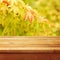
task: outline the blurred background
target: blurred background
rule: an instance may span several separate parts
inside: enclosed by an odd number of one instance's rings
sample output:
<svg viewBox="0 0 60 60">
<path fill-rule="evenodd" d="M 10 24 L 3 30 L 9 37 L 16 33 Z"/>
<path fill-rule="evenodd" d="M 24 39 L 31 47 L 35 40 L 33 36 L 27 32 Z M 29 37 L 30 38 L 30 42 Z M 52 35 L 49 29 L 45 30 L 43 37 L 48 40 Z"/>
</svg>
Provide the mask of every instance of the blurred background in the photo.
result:
<svg viewBox="0 0 60 60">
<path fill-rule="evenodd" d="M 8 26 L 11 25 L 11 24 L 10 22 L 9 25 L 7 26 L 6 24 L 7 22 L 1 25 L 0 23 L 0 35 L 15 36 L 13 35 L 20 36 L 24 36 L 22 35 L 27 36 L 60 36 L 60 0 L 21 0 L 20 5 L 15 7 L 19 7 L 17 8 L 18 10 L 21 5 L 21 8 L 19 12 L 18 11 L 18 15 L 17 19 L 18 18 L 18 16 L 19 18 L 18 21 L 20 18 L 20 21 L 19 21 L 15 24 L 14 24 L 15 27 L 13 27 L 10 26 L 10 30 L 9 28 L 8 30 L 9 27 Z M 31 18 L 33 20 L 34 14 L 29 15 L 30 13 L 26 15 L 30 18 L 25 17 L 26 18 L 28 19 L 25 21 L 27 22 L 23 22 L 20 24 L 21 23 L 17 23 L 20 22 L 25 19 L 22 18 L 24 18 L 25 10 L 24 8 L 24 10 L 22 9 L 23 5 L 26 5 L 27 7 L 29 6 L 34 10 L 36 11 L 34 12 L 37 12 L 36 16 L 37 16 L 35 20 L 39 20 L 40 19 L 40 22 L 42 21 L 41 20 L 44 22 L 41 23 L 40 23 L 36 21 L 32 21 L 34 22 L 30 25 L 30 24 L 27 20 L 30 20 L 31 23 Z M 2 19 L 3 20 L 1 16 L 0 15 L 0 21 Z M 24 17 L 19 17 L 20 16 L 22 16 L 23 14 L 23 16 Z M 1 8 L 1 3 L 0 6 Z M 5 7 L 7 8 L 6 5 Z M 12 13 L 13 14 L 16 12 Z M 22 2 L 22 6 L 21 4 Z M 30 8 L 26 8 L 28 9 Z M 13 23 L 12 25 L 12 26 L 13 26 Z M 3 31 L 3 35 L 2 33 Z M 10 8 L 11 10 L 11 7 Z M 8 9 L 9 11 L 9 8 Z M 1 12 L 0 14 L 1 15 Z M 13 32 L 15 33 L 12 33 Z"/>
</svg>

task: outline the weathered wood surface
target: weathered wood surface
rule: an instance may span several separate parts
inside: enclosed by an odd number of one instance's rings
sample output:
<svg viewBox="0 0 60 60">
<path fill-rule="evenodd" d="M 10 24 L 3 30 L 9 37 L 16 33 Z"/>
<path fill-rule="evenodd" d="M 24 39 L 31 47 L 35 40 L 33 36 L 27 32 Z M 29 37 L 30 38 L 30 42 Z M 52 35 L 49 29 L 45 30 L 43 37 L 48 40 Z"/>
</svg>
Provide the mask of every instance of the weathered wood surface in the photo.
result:
<svg viewBox="0 0 60 60">
<path fill-rule="evenodd" d="M 40 37 L 34 36 L 36 37 L 32 37 L 26 36 L 28 37 L 22 36 L 20 37 L 0 37 L 0 52 L 3 52 L 1 51 L 5 52 L 4 51 L 8 52 L 11 51 L 12 52 L 16 52 L 17 50 L 23 52 L 23 51 L 30 52 L 28 51 L 34 52 L 35 50 L 35 52 L 39 51 L 37 52 L 41 51 L 39 52 L 44 51 L 56 51 L 56 50 L 60 51 L 60 37 Z M 9 50 L 9 51 L 8 51 L 8 50 Z"/>
</svg>

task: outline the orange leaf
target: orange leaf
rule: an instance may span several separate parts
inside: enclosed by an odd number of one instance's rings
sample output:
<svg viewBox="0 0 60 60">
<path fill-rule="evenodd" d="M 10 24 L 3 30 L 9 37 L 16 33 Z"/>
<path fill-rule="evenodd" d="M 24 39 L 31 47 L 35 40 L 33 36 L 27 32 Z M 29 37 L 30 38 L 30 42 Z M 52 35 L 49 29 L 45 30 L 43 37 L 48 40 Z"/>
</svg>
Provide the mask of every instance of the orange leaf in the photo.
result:
<svg viewBox="0 0 60 60">
<path fill-rule="evenodd" d="M 8 1 L 4 0 L 3 1 L 3 3 L 7 5 L 8 7 L 10 5 Z"/>
</svg>

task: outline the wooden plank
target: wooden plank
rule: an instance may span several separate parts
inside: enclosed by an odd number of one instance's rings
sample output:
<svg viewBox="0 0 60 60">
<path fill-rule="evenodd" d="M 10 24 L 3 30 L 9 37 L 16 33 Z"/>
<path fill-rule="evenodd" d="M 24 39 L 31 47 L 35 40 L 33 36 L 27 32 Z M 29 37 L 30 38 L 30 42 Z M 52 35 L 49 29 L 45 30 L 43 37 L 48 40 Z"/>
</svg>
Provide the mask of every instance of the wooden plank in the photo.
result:
<svg viewBox="0 0 60 60">
<path fill-rule="evenodd" d="M 0 54 L 0 60 L 60 60 L 60 54 L 50 54 L 46 53 L 48 54 Z"/>
<path fill-rule="evenodd" d="M 40 52 L 45 51 L 43 52 L 52 51 L 50 52 L 54 51 L 58 51 L 56 50 L 60 51 L 60 37 L 44 37 L 34 36 L 30 37 L 32 36 L 26 36 L 28 37 L 24 36 L 16 37 L 17 36 L 11 37 L 7 37 L 3 36 L 5 37 L 0 37 L 0 52 L 5 52 L 3 51 L 10 52 L 8 51 L 13 52 L 17 52 L 15 51 L 22 52 L 30 52 L 28 51 L 33 52 Z"/>
</svg>

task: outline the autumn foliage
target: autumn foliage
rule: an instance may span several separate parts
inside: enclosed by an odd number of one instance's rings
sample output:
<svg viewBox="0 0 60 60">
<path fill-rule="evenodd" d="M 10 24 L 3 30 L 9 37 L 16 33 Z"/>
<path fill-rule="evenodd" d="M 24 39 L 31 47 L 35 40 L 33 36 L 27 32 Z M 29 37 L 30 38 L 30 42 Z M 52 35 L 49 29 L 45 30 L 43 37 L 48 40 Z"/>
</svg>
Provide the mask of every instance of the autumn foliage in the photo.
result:
<svg viewBox="0 0 60 60">
<path fill-rule="evenodd" d="M 51 20 L 47 18 L 47 17 L 43 15 L 43 12 L 40 13 L 40 10 L 36 9 L 37 8 L 32 5 L 33 6 L 31 6 L 27 4 L 26 5 L 26 0 L 21 1 L 23 0 L 1 0 L 0 3 L 0 36 L 57 36 L 59 35 L 55 33 L 58 31 L 59 31 L 59 27 L 58 28 L 57 30 L 57 26 L 59 26 L 59 25 L 58 22 L 55 22 L 55 23 Z"/>
</svg>

